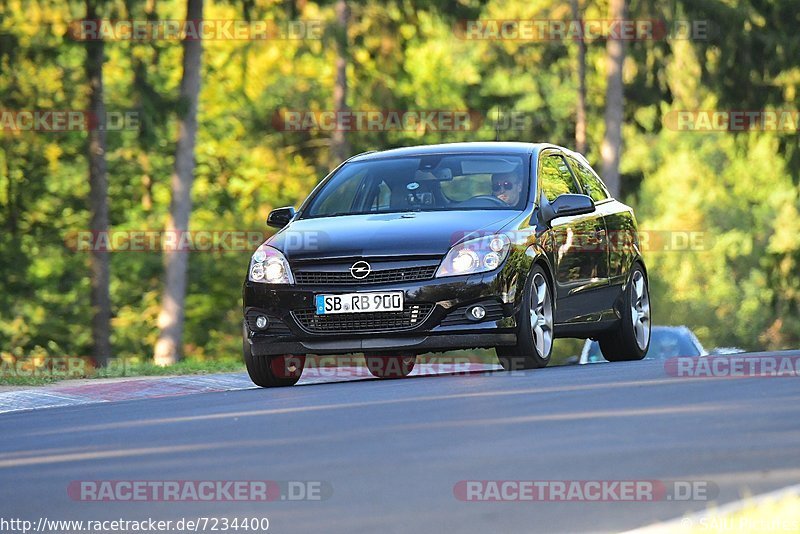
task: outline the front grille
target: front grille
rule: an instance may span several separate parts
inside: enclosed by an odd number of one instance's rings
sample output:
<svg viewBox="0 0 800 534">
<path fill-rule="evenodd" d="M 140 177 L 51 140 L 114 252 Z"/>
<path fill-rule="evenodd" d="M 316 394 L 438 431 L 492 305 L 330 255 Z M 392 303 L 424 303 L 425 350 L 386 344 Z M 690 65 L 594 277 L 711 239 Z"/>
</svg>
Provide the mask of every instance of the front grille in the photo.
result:
<svg viewBox="0 0 800 534">
<path fill-rule="evenodd" d="M 421 324 L 432 310 L 434 304 L 415 304 L 400 312 L 347 313 L 324 315 L 317 315 L 313 309 L 301 310 L 293 312 L 294 317 L 302 327 L 311 332 L 357 332 L 380 331 L 391 331 L 409 329 Z"/>
<path fill-rule="evenodd" d="M 326 271 L 297 271 L 293 273 L 297 284 L 319 285 L 374 284 L 427 280 L 433 278 L 438 265 L 379 270 L 373 271 L 366 277 L 362 279 L 356 279 L 350 274 L 349 270 L 336 272 Z"/>
</svg>

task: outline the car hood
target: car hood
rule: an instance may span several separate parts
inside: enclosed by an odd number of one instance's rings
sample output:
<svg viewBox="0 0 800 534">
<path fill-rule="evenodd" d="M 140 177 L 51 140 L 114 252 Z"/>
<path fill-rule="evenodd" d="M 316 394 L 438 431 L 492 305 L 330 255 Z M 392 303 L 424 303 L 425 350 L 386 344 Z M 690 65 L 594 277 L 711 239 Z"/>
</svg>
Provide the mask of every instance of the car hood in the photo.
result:
<svg viewBox="0 0 800 534">
<path fill-rule="evenodd" d="M 462 240 L 470 233 L 479 232 L 483 235 L 500 230 L 519 215 L 520 211 L 504 210 L 470 210 L 466 211 L 414 212 L 399 213 L 351 215 L 295 220 L 268 240 L 267 244 L 282 251 L 289 260 L 297 260 L 331 258 L 415 256 L 444 255 L 452 245 Z"/>
</svg>

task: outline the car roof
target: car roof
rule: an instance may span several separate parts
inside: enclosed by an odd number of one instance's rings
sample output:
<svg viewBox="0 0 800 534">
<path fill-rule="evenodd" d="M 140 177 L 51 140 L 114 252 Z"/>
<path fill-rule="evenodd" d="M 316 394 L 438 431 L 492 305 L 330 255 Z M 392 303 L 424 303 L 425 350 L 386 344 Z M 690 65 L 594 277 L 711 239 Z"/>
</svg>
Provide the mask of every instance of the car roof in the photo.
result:
<svg viewBox="0 0 800 534">
<path fill-rule="evenodd" d="M 561 147 L 548 143 L 496 142 L 462 142 L 458 143 L 451 143 L 413 146 L 397 148 L 379 151 L 366 152 L 353 157 L 348 161 L 362 161 L 392 157 L 400 157 L 443 154 L 461 154 L 475 153 L 498 154 L 511 154 L 528 155 L 546 148 L 556 148 L 571 154 L 575 153 Z"/>
</svg>

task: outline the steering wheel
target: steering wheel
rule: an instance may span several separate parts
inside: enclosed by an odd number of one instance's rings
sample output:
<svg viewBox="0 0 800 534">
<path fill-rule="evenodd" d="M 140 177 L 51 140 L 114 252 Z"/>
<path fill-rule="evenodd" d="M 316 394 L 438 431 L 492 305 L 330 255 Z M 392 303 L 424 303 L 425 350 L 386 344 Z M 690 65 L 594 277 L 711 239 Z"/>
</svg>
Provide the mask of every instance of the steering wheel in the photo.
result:
<svg viewBox="0 0 800 534">
<path fill-rule="evenodd" d="M 472 204 L 476 201 L 480 203 L 480 201 L 489 201 L 495 205 L 504 207 L 508 207 L 508 204 L 502 200 L 492 195 L 479 195 L 466 200 L 460 204 L 465 205 Z"/>
</svg>

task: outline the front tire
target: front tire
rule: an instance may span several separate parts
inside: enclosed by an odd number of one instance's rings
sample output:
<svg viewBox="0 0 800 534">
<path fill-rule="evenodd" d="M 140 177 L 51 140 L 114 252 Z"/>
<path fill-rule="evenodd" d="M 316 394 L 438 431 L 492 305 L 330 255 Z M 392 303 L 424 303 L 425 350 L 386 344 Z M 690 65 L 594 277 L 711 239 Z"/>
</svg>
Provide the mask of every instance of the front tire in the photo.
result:
<svg viewBox="0 0 800 534">
<path fill-rule="evenodd" d="M 297 383 L 301 376 L 305 362 L 305 355 L 298 355 L 257 356 L 252 354 L 251 346 L 247 338 L 246 326 L 243 333 L 243 354 L 248 374 L 253 383 L 261 387 L 280 387 L 291 386 Z"/>
<path fill-rule="evenodd" d="M 545 367 L 549 362 L 551 356 L 554 336 L 554 329 L 553 298 L 548 276 L 545 270 L 537 264 L 531 272 L 530 279 L 526 287 L 521 308 L 517 318 L 518 327 L 517 342 L 516 346 L 504 346 L 496 347 L 497 358 L 506 371 L 540 368 Z"/>
<path fill-rule="evenodd" d="M 649 284 L 643 267 L 639 264 L 635 264 L 632 270 L 630 280 L 624 294 L 624 304 L 622 310 L 620 324 L 616 329 L 599 337 L 598 341 L 604 358 L 609 362 L 630 361 L 640 360 L 644 358 L 649 347 L 651 328 L 650 313 Z"/>
</svg>

